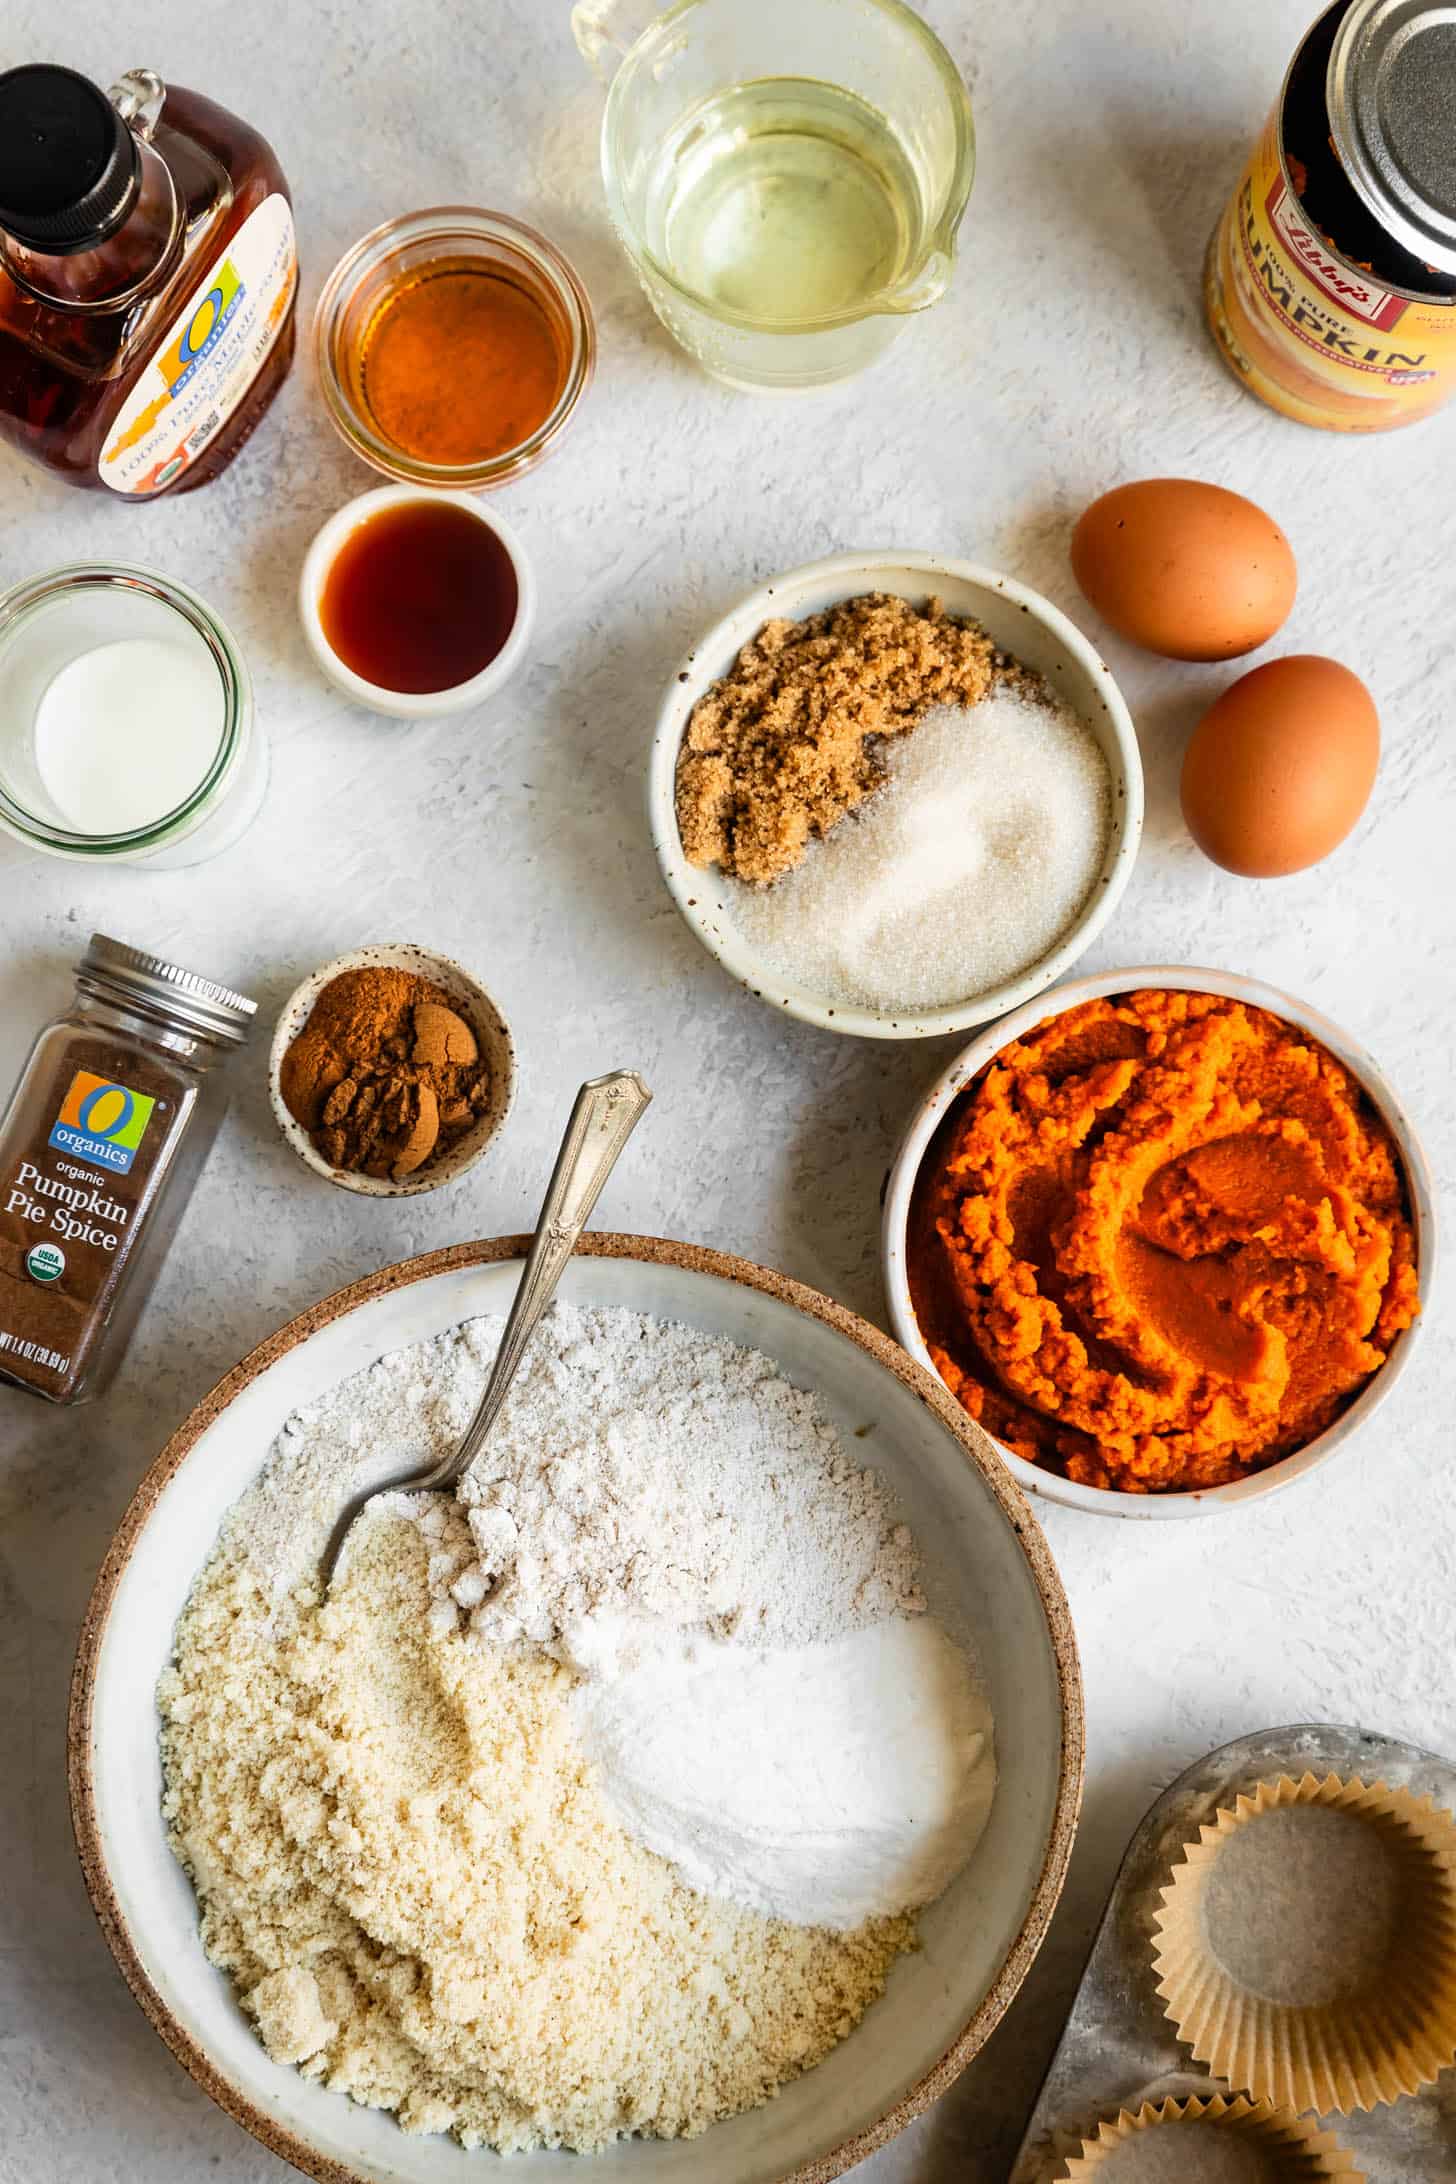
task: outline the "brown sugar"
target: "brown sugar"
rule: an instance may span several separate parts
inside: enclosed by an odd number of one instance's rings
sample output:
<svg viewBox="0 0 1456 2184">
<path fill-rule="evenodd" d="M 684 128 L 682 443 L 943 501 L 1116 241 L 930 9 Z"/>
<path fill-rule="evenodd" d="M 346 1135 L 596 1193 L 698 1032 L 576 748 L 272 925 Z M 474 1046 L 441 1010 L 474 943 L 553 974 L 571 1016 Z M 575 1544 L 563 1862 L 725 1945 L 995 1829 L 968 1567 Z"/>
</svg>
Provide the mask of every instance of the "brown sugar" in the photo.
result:
<svg viewBox="0 0 1456 2184">
<path fill-rule="evenodd" d="M 433 1164 L 485 1112 L 490 1096 L 489 1072 L 472 1029 L 443 988 L 415 974 L 384 966 L 343 972 L 322 990 L 303 1029 L 286 1050 L 279 1072 L 284 1103 L 326 1161 L 335 1167 L 399 1182 Z"/>
<path fill-rule="evenodd" d="M 689 720 L 677 768 L 676 807 L 683 852 L 694 866 L 715 866 L 749 884 L 769 885 L 800 862 L 810 841 L 826 834 L 882 783 L 879 744 L 911 728 L 936 705 L 974 705 L 1000 676 L 1018 673 L 977 624 L 946 615 L 938 598 L 919 608 L 894 595 L 870 592 L 802 621 L 771 620 L 741 650 L 732 668 L 699 699 Z"/>
</svg>

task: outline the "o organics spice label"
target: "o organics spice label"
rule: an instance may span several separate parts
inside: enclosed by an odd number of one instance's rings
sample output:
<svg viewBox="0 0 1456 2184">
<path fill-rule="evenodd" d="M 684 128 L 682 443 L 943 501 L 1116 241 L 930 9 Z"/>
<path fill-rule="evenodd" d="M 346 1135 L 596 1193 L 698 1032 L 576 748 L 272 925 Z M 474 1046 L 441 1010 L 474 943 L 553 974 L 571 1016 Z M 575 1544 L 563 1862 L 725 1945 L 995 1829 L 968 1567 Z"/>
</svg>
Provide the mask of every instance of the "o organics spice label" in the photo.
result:
<svg viewBox="0 0 1456 2184">
<path fill-rule="evenodd" d="M 156 1103 L 153 1098 L 81 1069 L 73 1078 L 47 1141 L 51 1147 L 119 1175 L 129 1172 Z"/>
<path fill-rule="evenodd" d="M 116 1318 L 116 1288 L 150 1206 L 170 1169 L 183 1114 L 175 1089 L 140 1053 L 119 1048 L 111 1055 L 96 1037 L 83 1038 L 23 1081 L 0 1154 L 0 1379 L 15 1379 L 54 1400 L 69 1399 L 69 1389 L 86 1367 L 94 1343 Z"/>
<path fill-rule="evenodd" d="M 98 1337 L 113 1321 L 116 1289 L 144 1217 L 169 1169 L 182 1116 L 174 1089 L 137 1052 L 108 1055 L 100 1039 L 85 1037 L 82 1054 L 62 1051 L 23 1079 L 0 1150 L 0 1378 L 16 1379 L 54 1400 L 66 1400 Z"/>
</svg>

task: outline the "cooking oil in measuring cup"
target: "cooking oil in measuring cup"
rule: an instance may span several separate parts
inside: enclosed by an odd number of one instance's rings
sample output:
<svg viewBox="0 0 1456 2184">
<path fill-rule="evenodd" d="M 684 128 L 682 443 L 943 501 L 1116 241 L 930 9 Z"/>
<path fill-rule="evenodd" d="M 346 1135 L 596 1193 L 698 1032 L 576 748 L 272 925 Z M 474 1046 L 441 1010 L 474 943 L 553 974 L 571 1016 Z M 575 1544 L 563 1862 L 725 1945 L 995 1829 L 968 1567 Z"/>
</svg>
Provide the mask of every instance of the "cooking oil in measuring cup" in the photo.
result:
<svg viewBox="0 0 1456 2184">
<path fill-rule="evenodd" d="M 945 293 L 974 168 L 974 130 L 965 88 L 948 52 L 902 0 L 680 0 L 654 16 L 655 0 L 576 0 L 572 26 L 584 58 L 609 84 L 602 134 L 602 170 L 612 222 L 663 325 L 711 374 L 743 389 L 787 393 L 844 380 L 883 353 L 905 322 Z"/>
<path fill-rule="evenodd" d="M 647 246 L 673 279 L 726 314 L 762 328 L 800 326 L 859 311 L 901 279 L 923 250 L 927 215 L 916 173 L 896 133 L 882 114 L 850 90 L 807 79 L 765 78 L 738 85 L 691 108 L 660 144 L 647 180 L 643 206 Z"/>
</svg>

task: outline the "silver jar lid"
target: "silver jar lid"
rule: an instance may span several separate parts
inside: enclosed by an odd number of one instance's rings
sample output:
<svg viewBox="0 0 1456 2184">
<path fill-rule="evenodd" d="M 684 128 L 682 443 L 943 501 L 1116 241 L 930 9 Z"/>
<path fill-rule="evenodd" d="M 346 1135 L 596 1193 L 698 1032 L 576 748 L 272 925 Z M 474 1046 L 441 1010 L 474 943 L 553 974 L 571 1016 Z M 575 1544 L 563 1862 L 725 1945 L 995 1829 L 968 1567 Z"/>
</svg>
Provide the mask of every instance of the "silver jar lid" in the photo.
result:
<svg viewBox="0 0 1456 2184">
<path fill-rule="evenodd" d="M 1456 14 L 1447 0 L 1353 0 L 1338 28 L 1327 65 L 1326 97 L 1333 144 L 1348 179 L 1383 227 L 1417 258 L 1447 273 L 1456 273 Z"/>
<path fill-rule="evenodd" d="M 141 1004 L 180 1027 L 232 1045 L 243 1043 L 258 1005 L 246 996 L 161 957 L 131 947 L 99 932 L 94 934 L 78 968 L 77 978 L 89 989 L 127 1006 Z"/>
</svg>

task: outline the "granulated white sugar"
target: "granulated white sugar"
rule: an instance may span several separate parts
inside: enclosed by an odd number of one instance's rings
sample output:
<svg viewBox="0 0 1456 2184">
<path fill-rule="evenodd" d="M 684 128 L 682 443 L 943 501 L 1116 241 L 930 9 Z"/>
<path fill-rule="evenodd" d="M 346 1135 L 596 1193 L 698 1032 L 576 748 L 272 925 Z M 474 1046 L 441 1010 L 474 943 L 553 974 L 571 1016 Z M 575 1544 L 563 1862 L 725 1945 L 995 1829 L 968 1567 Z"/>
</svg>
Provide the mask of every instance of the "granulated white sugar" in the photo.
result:
<svg viewBox="0 0 1456 2184">
<path fill-rule="evenodd" d="M 799 866 L 767 889 L 727 881 L 725 900 L 734 924 L 765 961 L 790 981 L 833 1003 L 884 1010 L 947 1007 L 1017 975 L 1041 959 L 1073 924 L 1099 879 L 1112 823 L 1108 761 L 1084 720 L 1045 691 L 1000 684 L 974 707 L 940 707 L 885 747 L 886 784 L 810 849 Z"/>
</svg>

